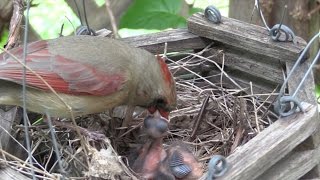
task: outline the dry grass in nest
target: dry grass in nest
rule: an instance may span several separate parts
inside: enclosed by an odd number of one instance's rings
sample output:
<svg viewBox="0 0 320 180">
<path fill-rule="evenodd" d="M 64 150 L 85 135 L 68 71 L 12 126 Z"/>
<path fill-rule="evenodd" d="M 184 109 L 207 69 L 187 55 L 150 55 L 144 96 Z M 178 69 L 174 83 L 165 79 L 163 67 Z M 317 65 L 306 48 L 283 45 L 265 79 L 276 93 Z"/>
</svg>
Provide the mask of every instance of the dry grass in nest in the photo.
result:
<svg viewBox="0 0 320 180">
<path fill-rule="evenodd" d="M 187 144 L 206 170 L 206 164 L 211 157 L 216 154 L 227 156 L 240 146 L 247 142 L 278 118 L 269 110 L 273 96 L 265 94 L 264 101 L 252 92 L 252 85 L 248 87 L 241 87 L 230 78 L 229 79 L 233 84 L 224 84 L 222 77 L 228 77 L 224 70 L 223 64 L 218 67 L 212 60 L 216 58 L 224 58 L 223 52 L 203 58 L 209 49 L 205 49 L 197 54 L 180 53 L 175 55 L 183 58 L 173 61 L 169 59 L 169 67 L 175 78 L 178 97 L 178 107 L 170 115 L 170 125 L 168 134 L 164 141 L 164 147 L 176 142 Z M 109 112 L 78 118 L 77 124 L 91 131 L 99 131 L 107 136 L 110 142 L 107 139 L 101 142 L 94 141 L 84 138 L 88 149 L 84 150 L 74 131 L 62 128 L 55 128 L 57 146 L 61 155 L 61 164 L 65 172 L 60 171 L 49 130 L 47 125 L 33 125 L 30 129 L 34 157 L 37 159 L 37 175 L 47 179 L 54 179 L 53 174 L 59 175 L 66 174 L 70 177 L 84 177 L 83 171 L 87 175 L 110 179 L 131 178 L 133 173 L 125 165 L 130 159 L 130 152 L 144 143 L 144 135 L 141 127 L 143 119 L 146 115 L 145 111 L 138 108 L 131 123 L 129 128 L 119 128 L 125 113 L 125 107 L 119 107 Z M 8 161 L 9 165 L 17 169 L 22 166 L 23 162 L 13 161 Z M 17 125 L 14 130 L 20 133 L 23 129 Z M 217 78 L 221 80 L 217 82 L 212 80 Z M 220 73 L 215 73 L 217 69 Z M 88 166 L 86 161 L 90 162 Z"/>
</svg>

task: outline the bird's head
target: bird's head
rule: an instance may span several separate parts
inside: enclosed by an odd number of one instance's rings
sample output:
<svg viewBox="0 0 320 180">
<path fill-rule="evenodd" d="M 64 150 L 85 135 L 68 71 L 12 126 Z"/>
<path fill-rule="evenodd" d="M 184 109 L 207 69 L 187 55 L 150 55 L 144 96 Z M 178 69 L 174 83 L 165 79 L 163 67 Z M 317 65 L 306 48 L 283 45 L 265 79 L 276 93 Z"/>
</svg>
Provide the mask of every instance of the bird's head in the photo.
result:
<svg viewBox="0 0 320 180">
<path fill-rule="evenodd" d="M 165 64 L 165 59 L 159 56 L 157 56 L 157 63 L 159 64 L 160 70 L 159 85 L 157 88 L 157 96 L 151 104 L 148 109 L 151 114 L 153 114 L 158 111 L 162 117 L 168 119 L 169 113 L 171 111 L 176 107 L 177 102 L 177 98 L 175 81 L 166 63 Z"/>
</svg>

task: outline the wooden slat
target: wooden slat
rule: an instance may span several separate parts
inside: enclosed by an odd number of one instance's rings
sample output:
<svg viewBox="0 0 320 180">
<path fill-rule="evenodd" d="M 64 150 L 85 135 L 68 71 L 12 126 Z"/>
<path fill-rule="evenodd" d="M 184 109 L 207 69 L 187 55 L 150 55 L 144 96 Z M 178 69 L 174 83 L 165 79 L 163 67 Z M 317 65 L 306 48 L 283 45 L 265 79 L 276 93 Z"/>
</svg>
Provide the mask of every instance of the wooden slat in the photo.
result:
<svg viewBox="0 0 320 180">
<path fill-rule="evenodd" d="M 177 52 L 187 50 L 200 49 L 204 48 L 207 44 L 207 43 L 205 39 L 191 33 L 186 29 L 177 29 L 173 30 L 169 30 L 157 33 L 137 36 L 120 39 L 122 40 L 133 46 L 142 48 L 147 50 L 155 54 L 162 54 L 164 50 L 164 43 L 167 42 L 168 44 L 167 51 L 170 52 Z"/>
<path fill-rule="evenodd" d="M 244 53 L 238 50 L 233 49 L 231 48 L 227 48 L 219 47 L 214 46 L 210 52 L 210 54 L 214 55 L 215 54 L 221 54 L 217 56 L 213 56 L 211 59 L 220 64 L 223 62 L 222 53 L 217 53 L 222 50 L 225 55 L 224 61 L 224 65 L 229 69 L 233 69 L 241 71 L 251 75 L 254 77 L 256 77 L 267 80 L 276 84 L 282 83 L 283 81 L 283 77 L 281 69 L 281 66 L 279 62 L 266 63 L 267 59 L 266 57 L 257 56 L 251 55 L 248 54 L 250 53 Z M 250 81 L 254 81 L 253 79 L 247 80 Z"/>
<path fill-rule="evenodd" d="M 307 103 L 313 104 L 317 104 L 315 92 L 315 88 L 314 79 L 312 72 L 308 75 L 308 76 L 306 80 L 299 91 L 296 98 L 302 101 L 309 102 Z M 309 67 L 310 65 L 310 61 L 312 60 L 307 60 L 306 62 L 299 65 L 298 66 L 293 75 L 289 80 L 288 85 L 289 89 L 289 93 L 292 94 L 296 89 L 296 88 L 301 81 L 303 76 L 305 75 L 305 73 Z M 286 63 L 287 74 L 291 71 L 293 64 L 288 62 L 289 63 Z"/>
<path fill-rule="evenodd" d="M 311 104 L 315 104 L 316 106 L 317 102 L 315 92 L 315 87 L 314 78 L 312 72 L 308 75 L 308 76 L 306 80 L 299 91 L 298 92 L 296 98 L 301 101 L 307 102 Z M 299 65 L 295 71 L 291 79 L 290 78 L 288 83 L 289 93 L 292 95 L 296 89 L 296 88 L 300 83 L 305 73 L 309 67 L 312 60 L 310 59 L 304 63 Z M 297 150 L 302 151 L 318 148 L 320 147 L 320 127 L 318 126 L 316 131 L 315 132 L 309 139 L 309 140 L 301 144 Z M 320 167 L 318 164 L 316 167 L 311 170 L 313 171 L 309 173 L 313 177 L 320 177 Z M 293 67 L 293 63 L 291 63 L 287 62 L 286 65 L 287 73 L 289 73 Z M 312 161 L 312 157 L 311 159 L 308 161 Z"/>
<path fill-rule="evenodd" d="M 270 57 L 284 61 L 295 61 L 301 51 L 306 44 L 304 40 L 298 37 L 297 38 L 298 43 L 296 45 L 290 42 L 281 42 L 281 43 L 272 41 L 265 28 L 236 20 L 231 18 L 222 17 L 222 23 L 218 24 L 214 24 L 205 19 L 202 13 L 196 13 L 188 19 L 188 27 L 189 31 L 199 36 L 205 37 L 219 42 L 240 48 L 244 50 L 243 54 L 247 52 L 270 56 Z"/>
<path fill-rule="evenodd" d="M 294 148 L 311 135 L 315 131 L 319 124 L 317 110 L 317 106 L 306 103 L 303 103 L 303 107 L 306 109 L 306 113 L 298 113 L 288 117 L 280 119 L 260 133 L 257 136 L 241 147 L 228 157 L 227 160 L 232 166 L 230 170 L 224 175 L 222 179 L 231 179 L 235 180 L 250 179 L 254 179 L 258 177 L 281 159 L 291 152 Z"/>
<path fill-rule="evenodd" d="M 256 94 L 261 94 L 270 93 L 274 91 L 274 90 L 277 86 L 277 84 L 273 84 L 269 82 L 263 81 L 263 79 L 257 78 L 253 76 L 247 76 L 243 73 L 237 72 L 230 70 L 232 71 L 226 71 L 227 74 L 237 83 L 242 87 L 240 88 L 246 88 L 246 92 L 251 95 L 250 85 L 250 81 L 252 82 L 253 86 L 253 93 Z M 230 79 L 224 76 L 223 76 L 222 80 L 223 84 L 224 87 L 234 89 L 232 88 L 239 89 Z M 213 76 L 209 78 L 208 79 L 212 82 L 217 83 L 219 84 L 221 80 L 220 76 Z M 212 70 L 212 72 L 210 75 L 214 74 L 218 74 L 221 72 L 216 70 Z"/>
<path fill-rule="evenodd" d="M 269 169 L 263 174 L 256 179 L 263 180 L 283 179 L 290 180 L 294 180 L 298 179 L 304 175 L 308 172 L 318 164 L 320 160 L 320 148 L 313 150 L 301 151 L 297 152 L 293 151 L 283 159 Z"/>
</svg>

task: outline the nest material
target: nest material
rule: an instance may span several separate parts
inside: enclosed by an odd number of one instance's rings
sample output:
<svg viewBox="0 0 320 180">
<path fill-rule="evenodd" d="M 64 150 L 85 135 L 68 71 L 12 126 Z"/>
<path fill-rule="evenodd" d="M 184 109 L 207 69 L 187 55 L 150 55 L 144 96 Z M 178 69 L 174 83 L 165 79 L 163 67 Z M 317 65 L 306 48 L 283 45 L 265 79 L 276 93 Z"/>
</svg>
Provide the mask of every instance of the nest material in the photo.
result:
<svg viewBox="0 0 320 180">
<path fill-rule="evenodd" d="M 170 125 L 168 135 L 164 140 L 165 146 L 178 142 L 182 142 L 190 148 L 199 161 L 203 163 L 204 170 L 212 155 L 218 154 L 227 156 L 237 148 L 245 143 L 277 119 L 276 115 L 269 110 L 271 96 L 267 96 L 262 100 L 252 92 L 252 87 L 241 87 L 230 78 L 233 83 L 228 85 L 221 80 L 228 75 L 223 71 L 224 67 L 213 62 L 213 58 L 224 58 L 223 52 L 207 57 L 201 56 L 210 49 L 206 49 L 196 54 L 182 53 L 169 57 L 179 60 L 170 60 L 169 67 L 175 78 L 178 97 L 178 107 L 170 114 Z M 66 129 L 55 128 L 56 138 L 52 139 L 47 125 L 35 125 L 30 128 L 31 139 L 35 157 L 37 161 L 37 176 L 55 179 L 59 175 L 68 175 L 68 177 L 81 177 L 88 176 L 109 179 L 130 178 L 134 177 L 133 172 L 126 166 L 131 159 L 132 150 L 144 143 L 144 135 L 141 126 L 146 113 L 142 109 L 135 110 L 134 119 L 128 128 L 119 128 L 125 113 L 125 107 L 119 107 L 104 113 L 77 118 L 78 125 L 92 131 L 99 131 L 106 134 L 111 143 L 107 140 L 103 142 L 96 142 L 85 138 L 85 144 L 90 149 L 85 149 L 74 131 Z M 57 144 L 61 158 L 57 158 L 53 145 L 53 141 Z M 20 167 L 21 163 L 8 160 L 10 166 L 15 168 Z M 212 77 L 222 77 L 220 82 L 211 81 Z M 24 129 L 20 126 L 15 126 L 15 131 L 20 132 Z M 213 73 L 210 69 L 219 69 L 219 73 Z M 63 171 L 60 170 L 59 165 L 63 167 Z"/>
</svg>

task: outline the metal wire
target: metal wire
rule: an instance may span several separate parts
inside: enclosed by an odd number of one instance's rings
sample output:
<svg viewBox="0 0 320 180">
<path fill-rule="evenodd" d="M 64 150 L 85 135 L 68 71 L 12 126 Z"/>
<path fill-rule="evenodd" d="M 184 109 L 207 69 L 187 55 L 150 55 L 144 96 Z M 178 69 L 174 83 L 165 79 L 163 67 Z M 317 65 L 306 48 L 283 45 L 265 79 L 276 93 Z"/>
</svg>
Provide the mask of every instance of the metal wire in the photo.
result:
<svg viewBox="0 0 320 180">
<path fill-rule="evenodd" d="M 269 32 L 270 30 L 270 29 L 266 22 L 263 14 L 261 10 L 259 0 L 255 0 L 255 6 L 257 9 L 260 17 L 264 25 L 267 29 Z"/>
<path fill-rule="evenodd" d="M 206 178 L 206 180 L 210 180 L 215 179 L 224 175 L 227 171 L 229 169 L 228 164 L 225 158 L 226 157 L 224 157 L 220 155 L 214 155 L 210 160 L 208 166 L 208 174 Z"/>
<path fill-rule="evenodd" d="M 83 0 L 82 0 L 82 4 L 84 13 L 84 18 L 86 25 L 84 25 L 82 20 L 80 11 L 76 0 L 74 0 L 74 4 L 75 3 L 78 15 L 81 25 L 81 26 L 78 27 L 75 34 L 78 35 L 91 35 L 95 36 L 96 34 L 94 30 L 90 28 L 87 18 L 86 7 L 85 1 Z"/>
<path fill-rule="evenodd" d="M 31 148 L 29 133 L 29 126 L 26 108 L 26 65 L 27 47 L 28 37 L 28 33 L 29 27 L 28 29 L 29 19 L 29 14 L 30 4 L 30 0 L 27 0 L 26 2 L 26 6 L 25 25 L 24 36 L 23 55 L 23 61 L 24 65 L 23 69 L 22 88 L 23 108 L 23 115 L 24 127 L 27 150 L 28 150 L 28 156 L 29 162 L 31 165 L 33 164 Z M 35 172 L 32 165 L 31 170 L 32 177 L 34 180 L 36 179 L 35 174 Z"/>
<path fill-rule="evenodd" d="M 88 32 L 89 30 L 90 32 L 90 27 L 88 22 L 86 12 L 86 8 L 85 1 L 83 0 L 82 1 L 84 13 L 84 17 L 86 24 Z"/>
<path fill-rule="evenodd" d="M 221 19 L 222 17 L 220 12 L 215 6 L 211 5 L 209 6 L 205 9 L 205 10 L 204 14 L 207 19 L 212 22 L 216 24 L 220 23 L 221 21 Z"/>
<path fill-rule="evenodd" d="M 307 71 L 302 79 L 294 92 L 291 96 L 285 96 L 285 89 L 287 84 L 289 80 L 293 75 L 298 66 L 312 44 L 317 38 L 320 38 L 320 32 L 317 34 L 310 40 L 305 48 L 297 60 L 289 73 L 287 77 L 284 81 L 283 84 L 280 89 L 279 95 L 275 103 L 274 108 L 275 112 L 276 112 L 281 116 L 285 117 L 290 115 L 296 112 L 297 111 L 297 107 L 299 107 L 300 111 L 303 111 L 302 107 L 300 103 L 295 97 L 299 91 L 306 79 L 309 73 L 311 72 L 312 68 L 319 58 L 320 56 L 320 49 L 318 52 Z M 293 102 L 293 106 L 289 111 L 285 112 L 286 107 L 291 104 Z"/>
<path fill-rule="evenodd" d="M 53 147 L 57 158 L 59 169 L 60 167 L 60 172 L 63 176 L 60 178 L 64 179 L 64 177 L 66 174 L 66 173 L 63 167 L 60 153 L 58 152 L 60 152 L 58 148 L 57 140 L 56 138 L 55 129 L 52 124 L 52 121 L 49 114 L 48 113 L 47 111 L 46 116 L 47 120 L 50 130 L 50 132 L 52 140 Z"/>
<path fill-rule="evenodd" d="M 284 17 L 287 11 L 287 5 L 284 6 L 284 8 L 280 22 L 280 23 L 275 25 L 271 28 L 268 26 L 265 19 L 261 9 L 259 0 L 255 0 L 255 4 L 254 7 L 257 8 L 259 16 L 263 23 L 265 27 L 268 31 L 270 36 L 271 36 L 272 40 L 282 42 L 292 42 L 296 43 L 295 35 L 291 29 L 287 26 L 283 24 Z M 281 39 L 281 34 L 284 34 L 286 38 L 282 39 Z"/>
<path fill-rule="evenodd" d="M 83 22 L 81 16 L 80 10 L 76 1 L 77 0 L 74 0 L 74 1 L 76 8 L 77 12 L 81 25 L 83 25 Z"/>
</svg>

